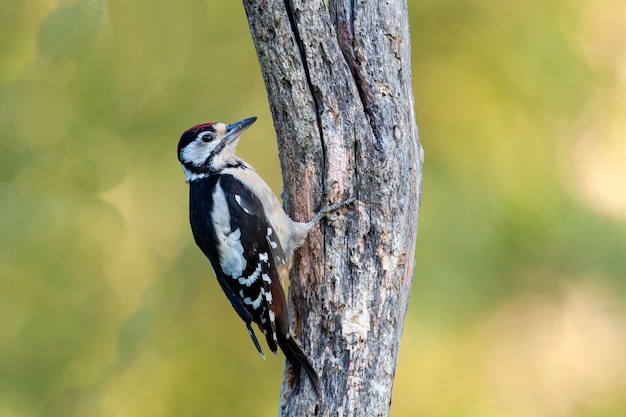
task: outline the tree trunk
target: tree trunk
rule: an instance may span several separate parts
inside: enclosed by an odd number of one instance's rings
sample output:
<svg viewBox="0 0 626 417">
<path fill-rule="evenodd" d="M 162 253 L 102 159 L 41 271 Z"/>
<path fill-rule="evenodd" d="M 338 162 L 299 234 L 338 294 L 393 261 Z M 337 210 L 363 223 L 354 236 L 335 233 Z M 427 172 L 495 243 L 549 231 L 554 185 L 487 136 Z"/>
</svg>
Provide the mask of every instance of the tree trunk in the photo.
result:
<svg viewBox="0 0 626 417">
<path fill-rule="evenodd" d="M 352 0 L 331 0 L 328 5 L 322 0 L 243 0 L 265 82 L 278 140 L 286 206 L 296 220 L 309 220 L 321 207 L 355 196 L 359 201 L 316 227 L 294 261 L 289 292 L 291 322 L 321 379 L 323 397 L 318 401 L 310 384 L 303 379 L 303 390 L 289 396 L 294 381 L 290 372 L 286 372 L 281 398 L 280 416 L 388 416 L 398 351 L 412 281 L 423 154 L 418 137 L 411 86 L 410 47 L 407 6 L 405 0 L 356 2 Z"/>
</svg>

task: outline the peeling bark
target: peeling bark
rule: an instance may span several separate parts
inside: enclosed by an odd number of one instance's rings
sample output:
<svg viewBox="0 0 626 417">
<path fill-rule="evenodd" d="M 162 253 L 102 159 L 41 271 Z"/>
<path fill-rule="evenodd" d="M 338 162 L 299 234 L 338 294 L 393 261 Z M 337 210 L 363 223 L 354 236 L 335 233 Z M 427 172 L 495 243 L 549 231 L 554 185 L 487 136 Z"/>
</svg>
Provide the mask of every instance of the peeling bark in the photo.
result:
<svg viewBox="0 0 626 417">
<path fill-rule="evenodd" d="M 296 257 L 290 276 L 289 302 L 292 324 L 321 379 L 323 393 L 319 403 L 309 383 L 303 381 L 303 390 L 292 395 L 293 377 L 287 368 L 281 398 L 280 416 L 385 416 L 389 414 L 398 350 L 412 282 L 423 155 L 416 126 L 411 86 L 410 47 L 407 6 L 405 0 L 357 2 L 345 0 L 325 1 L 295 0 L 244 0 L 244 5 L 263 74 L 276 130 L 284 182 L 284 200 L 294 219 L 307 220 L 322 207 L 356 195 L 358 202 L 315 228 Z"/>
</svg>

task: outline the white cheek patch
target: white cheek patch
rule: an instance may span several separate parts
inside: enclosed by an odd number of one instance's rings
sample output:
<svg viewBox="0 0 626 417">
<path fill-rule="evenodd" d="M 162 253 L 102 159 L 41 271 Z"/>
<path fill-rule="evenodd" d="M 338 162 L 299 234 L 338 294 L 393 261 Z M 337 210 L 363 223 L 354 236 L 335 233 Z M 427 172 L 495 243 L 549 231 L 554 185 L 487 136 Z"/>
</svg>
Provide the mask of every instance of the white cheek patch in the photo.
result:
<svg viewBox="0 0 626 417">
<path fill-rule="evenodd" d="M 205 143 L 201 141 L 193 141 L 187 146 L 182 150 L 181 154 L 182 160 L 190 162 L 194 165 L 199 166 L 205 163 L 208 158 L 215 147 L 219 142 L 215 141 L 209 143 Z"/>
<path fill-rule="evenodd" d="M 224 192 L 218 180 L 213 195 L 213 206 L 211 214 L 212 221 L 215 225 L 217 238 L 217 248 L 219 253 L 220 265 L 224 273 L 229 276 L 236 278 L 240 277 L 247 266 L 247 262 L 244 256 L 244 250 L 241 241 L 241 230 L 237 229 L 231 232 L 230 215 Z"/>
</svg>

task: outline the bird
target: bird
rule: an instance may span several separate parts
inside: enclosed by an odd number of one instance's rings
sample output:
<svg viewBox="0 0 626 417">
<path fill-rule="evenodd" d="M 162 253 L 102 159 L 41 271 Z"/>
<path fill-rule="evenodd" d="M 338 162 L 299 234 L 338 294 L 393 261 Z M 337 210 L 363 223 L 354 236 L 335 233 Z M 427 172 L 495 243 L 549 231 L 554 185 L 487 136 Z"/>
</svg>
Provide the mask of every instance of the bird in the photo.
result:
<svg viewBox="0 0 626 417">
<path fill-rule="evenodd" d="M 255 116 L 230 124 L 211 122 L 198 124 L 186 130 L 179 139 L 177 154 L 189 187 L 189 219 L 195 243 L 209 260 L 218 282 L 234 309 L 245 324 L 255 346 L 261 356 L 265 357 L 251 324 L 255 322 L 263 333 L 270 350 L 276 354 L 279 347 L 293 368 L 295 376 L 294 392 L 299 390 L 302 368 L 306 373 L 319 399 L 320 393 L 320 382 L 318 374 L 290 326 L 286 299 L 282 283 L 288 276 L 293 254 L 303 243 L 309 232 L 320 219 L 354 201 L 352 198 L 319 211 L 309 222 L 296 222 L 286 214 L 280 201 L 270 187 L 247 162 L 236 155 L 236 148 L 243 133 L 257 120 Z"/>
</svg>

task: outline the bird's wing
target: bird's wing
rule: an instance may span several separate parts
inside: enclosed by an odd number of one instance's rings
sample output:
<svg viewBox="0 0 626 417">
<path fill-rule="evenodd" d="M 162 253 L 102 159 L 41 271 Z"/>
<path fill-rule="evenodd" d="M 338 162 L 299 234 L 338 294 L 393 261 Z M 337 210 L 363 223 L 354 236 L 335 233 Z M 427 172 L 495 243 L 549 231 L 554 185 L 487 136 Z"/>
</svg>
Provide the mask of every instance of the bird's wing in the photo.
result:
<svg viewBox="0 0 626 417">
<path fill-rule="evenodd" d="M 230 265 L 225 268 L 225 276 L 223 280 L 239 300 L 265 334 L 269 347 L 274 353 L 277 349 L 277 320 L 281 323 L 286 331 L 288 327 L 287 308 L 276 259 L 284 259 L 284 255 L 276 234 L 268 220 L 261 203 L 243 183 L 232 175 L 221 175 L 219 182 L 229 209 L 231 239 L 227 244 L 239 251 L 240 261 L 237 265 Z"/>
</svg>

